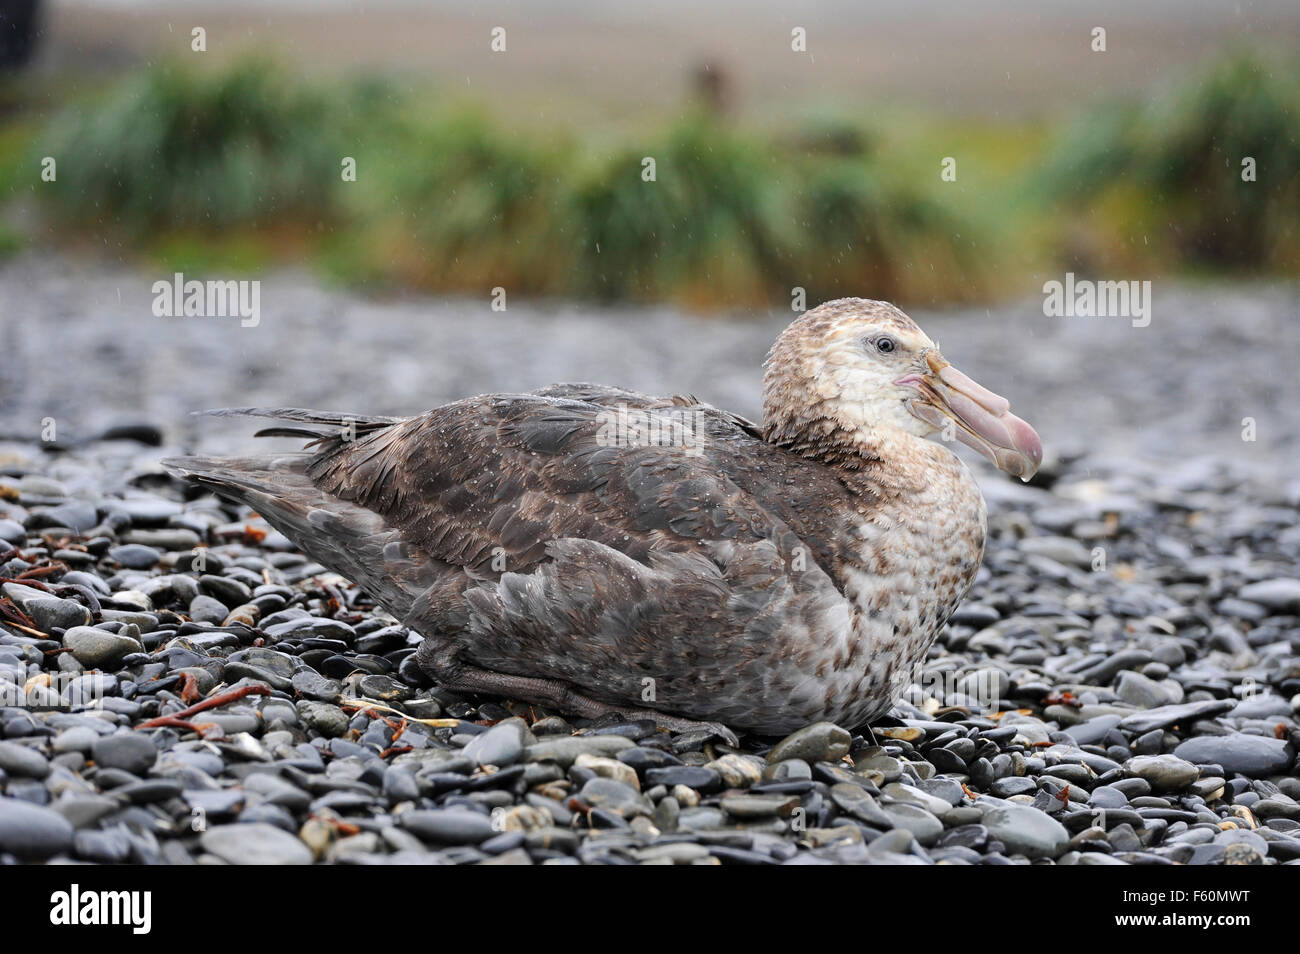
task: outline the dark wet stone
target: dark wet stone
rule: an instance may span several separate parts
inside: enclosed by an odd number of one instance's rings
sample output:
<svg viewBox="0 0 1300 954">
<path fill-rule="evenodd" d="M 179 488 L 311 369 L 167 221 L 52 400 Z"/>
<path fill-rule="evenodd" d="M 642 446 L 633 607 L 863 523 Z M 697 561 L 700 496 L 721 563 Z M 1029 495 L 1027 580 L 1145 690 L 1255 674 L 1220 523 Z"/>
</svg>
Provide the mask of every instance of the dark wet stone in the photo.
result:
<svg viewBox="0 0 1300 954">
<path fill-rule="evenodd" d="M 362 678 L 359 684 L 359 690 L 364 697 L 391 704 L 403 702 L 415 695 L 414 689 L 386 675 L 376 675 L 372 674 Z"/>
<path fill-rule="evenodd" d="M 132 733 L 128 731 L 106 736 L 96 741 L 92 748 L 92 759 L 102 769 L 118 769 L 136 776 L 144 775 L 156 762 L 159 752 L 146 733 Z"/>
<path fill-rule="evenodd" d="M 21 858 L 44 858 L 67 851 L 72 847 L 74 839 L 74 829 L 67 819 L 56 811 L 13 798 L 0 796 L 0 852 L 9 852 Z"/>
<path fill-rule="evenodd" d="M 228 611 L 226 605 L 212 597 L 200 594 L 192 599 L 188 608 L 188 614 L 194 621 L 211 623 L 219 626 L 225 620 Z"/>
<path fill-rule="evenodd" d="M 618 735 L 605 736 L 563 737 L 557 738 L 547 737 L 526 748 L 524 757 L 528 761 L 553 761 L 566 769 L 583 753 L 599 756 L 615 757 L 621 751 L 635 747 L 635 742 Z"/>
<path fill-rule="evenodd" d="M 213 826 L 200 835 L 200 845 L 205 851 L 222 859 L 231 864 L 250 865 L 303 865 L 313 863 L 312 850 L 299 837 L 266 823 L 236 824 Z"/>
<path fill-rule="evenodd" d="M 524 749 L 523 733 L 519 725 L 511 723 L 502 723 L 473 738 L 462 753 L 476 764 L 494 765 L 503 767 L 513 765 L 522 757 Z"/>
<path fill-rule="evenodd" d="M 936 843 L 937 848 L 958 847 L 964 847 L 979 851 L 987 845 L 989 838 L 989 831 L 983 824 L 967 824 L 948 830 L 942 834 Z"/>
<path fill-rule="evenodd" d="M 73 851 L 78 858 L 105 864 L 122 864 L 128 862 L 131 856 L 132 846 L 130 838 L 125 830 L 119 829 L 108 831 L 78 831 L 75 835 Z"/>
<path fill-rule="evenodd" d="M 1240 589 L 1238 594 L 1241 599 L 1256 603 L 1275 611 L 1300 612 L 1300 579 L 1281 577 L 1248 584 Z"/>
<path fill-rule="evenodd" d="M 723 783 L 721 775 L 712 769 L 696 766 L 682 765 L 646 769 L 645 775 L 647 786 L 664 785 L 670 787 L 680 784 L 706 794 L 721 790 Z"/>
<path fill-rule="evenodd" d="M 91 615 L 88 609 L 74 600 L 55 598 L 39 598 L 27 601 L 24 609 L 37 629 L 48 634 L 56 629 L 67 629 L 91 623 Z"/>
<path fill-rule="evenodd" d="M 1031 794 L 1037 790 L 1037 784 L 1032 778 L 1012 776 L 995 780 L 989 787 L 989 793 L 1000 798 L 1007 798 L 1014 795 Z"/>
<path fill-rule="evenodd" d="M 1225 772 L 1256 778 L 1262 778 L 1287 772 L 1294 760 L 1295 753 L 1287 741 L 1240 733 L 1233 733 L 1225 736 L 1204 735 L 1189 739 L 1178 745 L 1174 752 L 1177 757 L 1199 764 L 1213 764 L 1221 766 Z"/>
<path fill-rule="evenodd" d="M 801 759 L 810 763 L 821 761 L 837 762 L 848 754 L 852 738 L 848 731 L 830 722 L 820 722 L 806 727 L 788 736 L 776 745 L 767 755 L 768 762 L 776 762 L 788 759 Z"/>
<path fill-rule="evenodd" d="M 1166 728 L 1176 724 L 1185 725 L 1201 719 L 1206 719 L 1230 711 L 1236 703 L 1232 700 L 1220 700 L 1216 699 L 1161 707 L 1123 718 L 1119 724 L 1119 728 L 1138 734 L 1161 728 Z"/>
<path fill-rule="evenodd" d="M 1178 756 L 1165 754 L 1163 755 L 1137 756 L 1124 763 L 1123 769 L 1131 775 L 1146 780 L 1156 792 L 1171 792 L 1187 788 L 1200 777 L 1196 765 Z"/>
<path fill-rule="evenodd" d="M 288 655 L 271 649 L 256 647 L 231 653 L 225 661 L 225 676 L 227 681 L 236 681 L 243 678 L 248 678 L 264 682 L 276 689 L 284 691 L 293 691 L 293 677 L 297 669 L 294 658 Z"/>
<path fill-rule="evenodd" d="M 116 634 L 99 628 L 86 626 L 74 626 L 65 632 L 62 639 L 63 644 L 82 665 L 90 669 L 102 668 L 121 661 L 126 655 L 143 651 L 143 647 L 139 640 L 129 636 Z"/>
<path fill-rule="evenodd" d="M 143 570 L 149 569 L 157 565 L 161 559 L 162 553 L 157 549 L 139 544 L 125 544 L 109 548 L 107 555 L 112 560 L 125 568 Z"/>
<path fill-rule="evenodd" d="M 419 809 L 404 813 L 398 817 L 398 824 L 422 840 L 447 844 L 480 844 L 497 834 L 490 819 L 485 815 L 465 809 Z"/>
<path fill-rule="evenodd" d="M 985 805 L 982 798 L 976 805 L 984 811 L 983 824 L 991 837 L 1003 843 L 1011 852 L 1023 854 L 1032 859 L 1058 856 L 1067 848 L 1069 837 L 1067 831 L 1059 822 L 1043 812 L 1029 806 L 1011 802 L 1004 802 Z"/>
<path fill-rule="evenodd" d="M 312 669 L 304 669 L 294 673 L 291 679 L 291 686 L 294 692 L 308 699 L 325 702 L 336 702 L 342 697 L 342 683 L 324 676 Z"/>
<path fill-rule="evenodd" d="M 21 776 L 42 779 L 50 773 L 50 763 L 44 755 L 31 746 L 12 741 L 0 741 L 0 769 L 12 776 Z"/>
</svg>

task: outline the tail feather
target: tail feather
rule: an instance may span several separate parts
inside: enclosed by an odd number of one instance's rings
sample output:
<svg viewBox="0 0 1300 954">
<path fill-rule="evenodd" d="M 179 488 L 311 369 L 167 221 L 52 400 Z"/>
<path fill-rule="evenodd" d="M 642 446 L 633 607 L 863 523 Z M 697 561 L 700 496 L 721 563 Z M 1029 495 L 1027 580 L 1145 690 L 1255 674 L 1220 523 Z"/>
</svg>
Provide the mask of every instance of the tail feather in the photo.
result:
<svg viewBox="0 0 1300 954">
<path fill-rule="evenodd" d="M 387 524 L 378 513 L 341 499 L 316 487 L 305 470 L 316 455 L 307 451 L 271 455 L 227 458 L 196 456 L 163 459 L 162 465 L 227 499 L 249 506 L 313 559 L 355 581 L 398 618 L 406 616 L 416 596 L 437 580 L 439 566 L 418 549 L 404 541 L 399 530 Z"/>
<path fill-rule="evenodd" d="M 210 408 L 193 412 L 197 416 L 242 416 L 271 418 L 317 424 L 329 424 L 341 427 L 353 425 L 366 430 L 398 423 L 405 418 L 371 415 L 361 415 L 350 413 L 286 407 L 278 408 L 256 407 Z"/>
</svg>

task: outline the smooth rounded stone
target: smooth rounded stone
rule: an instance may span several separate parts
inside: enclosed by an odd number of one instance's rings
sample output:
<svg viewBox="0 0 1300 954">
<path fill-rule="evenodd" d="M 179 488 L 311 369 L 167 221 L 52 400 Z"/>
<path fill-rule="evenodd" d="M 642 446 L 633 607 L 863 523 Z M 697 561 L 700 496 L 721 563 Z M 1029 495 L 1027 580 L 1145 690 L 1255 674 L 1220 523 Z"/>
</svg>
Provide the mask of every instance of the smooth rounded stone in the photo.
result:
<svg viewBox="0 0 1300 954">
<path fill-rule="evenodd" d="M 1252 779 L 1287 773 L 1296 755 L 1287 741 L 1240 733 L 1233 733 L 1225 736 L 1197 736 L 1186 740 L 1174 749 L 1175 755 L 1190 762 L 1218 765 L 1230 774 L 1239 774 Z"/>
<path fill-rule="evenodd" d="M 34 748 L 14 741 L 0 740 L 0 769 L 12 776 L 26 777 L 38 779 L 43 779 L 50 773 L 50 765 L 45 756 Z"/>
<path fill-rule="evenodd" d="M 1300 612 L 1300 579 L 1280 577 L 1244 585 L 1238 592 L 1239 598 L 1262 605 L 1274 611 Z"/>
<path fill-rule="evenodd" d="M 1286 818 L 1295 819 L 1300 818 L 1300 804 L 1285 795 L 1279 793 L 1270 797 L 1262 799 L 1251 807 L 1253 813 L 1258 819 L 1265 820 L 1276 818 Z"/>
<path fill-rule="evenodd" d="M 1152 655 L 1147 651 L 1129 649 L 1110 654 L 1094 665 L 1077 674 L 1079 681 L 1089 685 L 1106 685 L 1122 671 L 1139 668 L 1153 661 Z"/>
<path fill-rule="evenodd" d="M 887 802 L 904 802 L 916 805 L 941 818 L 954 807 L 954 803 L 930 794 L 914 786 L 900 782 L 886 784 L 881 793 Z"/>
<path fill-rule="evenodd" d="M 918 843 L 927 847 L 935 843 L 944 830 L 942 822 L 930 812 L 916 805 L 904 802 L 880 804 L 880 809 L 895 828 L 905 829 L 911 832 Z"/>
<path fill-rule="evenodd" d="M 544 738 L 525 748 L 524 757 L 528 762 L 550 761 L 567 770 L 582 753 L 600 756 L 616 756 L 624 750 L 635 748 L 636 744 L 631 740 L 619 735 L 596 735 L 553 738 Z"/>
<path fill-rule="evenodd" d="M 599 776 L 620 782 L 640 792 L 640 780 L 636 770 L 629 765 L 616 759 L 606 757 L 589 755 L 584 753 L 577 758 L 574 763 L 574 768 L 590 771 Z"/>
<path fill-rule="evenodd" d="M 683 808 L 678 817 L 677 824 L 679 830 L 698 831 L 710 831 L 725 828 L 729 823 L 724 812 L 719 808 L 708 806 L 694 806 L 696 807 Z"/>
<path fill-rule="evenodd" d="M 152 768 L 158 757 L 158 751 L 147 734 L 126 730 L 102 737 L 95 742 L 91 750 L 93 760 L 100 769 L 118 769 L 136 776 L 142 776 Z"/>
<path fill-rule="evenodd" d="M 1269 610 L 1262 605 L 1233 597 L 1229 597 L 1218 602 L 1215 606 L 1215 611 L 1220 615 L 1255 622 L 1265 619 L 1269 614 Z"/>
<path fill-rule="evenodd" d="M 1214 801 L 1223 797 L 1225 792 L 1226 780 L 1216 776 L 1202 777 L 1189 788 L 1192 793 L 1208 802 Z"/>
<path fill-rule="evenodd" d="M 989 830 L 982 824 L 972 823 L 962 825 L 945 831 L 936 842 L 936 848 L 959 847 L 968 848 L 977 851 L 983 851 L 989 839 Z"/>
<path fill-rule="evenodd" d="M 74 501 L 51 507 L 32 510 L 26 525 L 29 530 L 65 527 L 80 533 L 94 528 L 98 521 L 98 510 L 94 505 L 80 501 Z"/>
<path fill-rule="evenodd" d="M 130 611 L 148 612 L 154 608 L 152 601 L 149 596 L 137 590 L 116 590 L 109 599 L 113 607 Z"/>
<path fill-rule="evenodd" d="M 296 710 L 299 718 L 305 726 L 327 738 L 338 738 L 348 731 L 349 718 L 337 705 L 305 699 L 296 702 Z"/>
<path fill-rule="evenodd" d="M 422 840 L 448 844 L 479 844 L 498 834 L 488 816 L 467 809 L 449 808 L 445 809 L 419 809 L 402 813 L 397 820 L 400 826 Z"/>
<path fill-rule="evenodd" d="M 874 827 L 890 828 L 894 823 L 891 817 L 884 813 L 873 796 L 858 785 L 846 782 L 833 784 L 828 791 L 832 801 L 844 813 Z"/>
<path fill-rule="evenodd" d="M 1235 705 L 1234 700 L 1220 699 L 1213 699 L 1165 706 L 1124 717 L 1119 724 L 1120 729 L 1139 734 L 1162 728 L 1167 728 L 1176 724 L 1189 725 L 1198 720 L 1207 719 L 1230 711 Z"/>
<path fill-rule="evenodd" d="M 340 639 L 350 644 L 355 638 L 355 631 L 348 625 L 340 621 L 307 615 L 291 618 L 283 622 L 270 622 L 272 616 L 265 621 L 263 628 L 267 635 L 278 640 L 291 636 L 297 639 L 313 638 L 327 638 Z"/>
<path fill-rule="evenodd" d="M 812 781 L 812 768 L 805 761 L 798 759 L 788 759 L 780 762 L 767 764 L 763 770 L 763 779 L 768 782 Z"/>
<path fill-rule="evenodd" d="M 1278 695 L 1268 694 L 1263 694 L 1241 700 L 1229 713 L 1230 717 L 1236 719 L 1267 719 L 1280 716 L 1285 717 L 1293 714 L 1294 708 L 1291 702 Z"/>
<path fill-rule="evenodd" d="M 26 531 L 23 525 L 15 521 L 4 518 L 0 518 L 0 539 L 11 544 L 22 545 L 26 539 Z"/>
<path fill-rule="evenodd" d="M 360 680 L 358 687 L 361 694 L 367 698 L 391 704 L 404 702 L 415 695 L 415 690 L 387 675 L 367 675 Z"/>
<path fill-rule="evenodd" d="M 1214 843 L 1226 847 L 1233 845 L 1248 845 L 1262 855 L 1267 854 L 1269 849 L 1269 844 L 1262 836 L 1253 831 L 1237 828 L 1231 828 L 1219 832 L 1214 839 Z"/>
<path fill-rule="evenodd" d="M 634 855 L 639 863 L 645 865 L 665 864 L 680 865 L 688 865 L 704 861 L 710 857 L 710 850 L 706 846 L 690 842 L 677 842 L 649 846 L 637 850 Z"/>
<path fill-rule="evenodd" d="M 73 657 L 88 669 L 103 668 L 119 662 L 125 655 L 144 651 L 144 647 L 137 639 L 89 626 L 75 626 L 64 633 L 62 641 L 64 646 L 72 651 Z"/>
<path fill-rule="evenodd" d="M 125 544 L 109 548 L 107 556 L 121 566 L 128 569 L 147 570 L 157 565 L 162 557 L 162 553 L 155 548 L 139 544 Z"/>
<path fill-rule="evenodd" d="M 246 777 L 243 782 L 243 789 L 247 792 L 255 793 L 268 802 L 296 812 L 306 810 L 311 802 L 311 795 L 284 779 L 268 771 L 259 771 Z M 390 774 L 399 774 L 410 777 L 410 773 L 391 770 L 385 773 L 385 778 Z"/>
<path fill-rule="evenodd" d="M 291 687 L 294 692 L 311 700 L 334 703 L 341 699 L 343 687 L 341 682 L 324 676 L 313 669 L 308 668 L 295 672 L 291 679 Z"/>
<path fill-rule="evenodd" d="M 227 607 L 220 601 L 212 597 L 200 594 L 192 599 L 189 604 L 188 613 L 191 619 L 197 622 L 207 622 L 219 626 L 227 616 Z"/>
<path fill-rule="evenodd" d="M 1146 780 L 1155 792 L 1169 792 L 1178 791 L 1189 786 L 1199 778 L 1199 771 L 1195 764 L 1178 755 L 1165 754 L 1137 756 L 1126 761 L 1123 766 L 1123 770 L 1130 775 Z"/>
<path fill-rule="evenodd" d="M 835 763 L 849 753 L 852 737 L 848 731 L 830 722 L 818 722 L 796 731 L 779 742 L 767 755 L 768 762 L 777 762 L 789 759 L 801 759 L 810 763 L 822 761 Z"/>
<path fill-rule="evenodd" d="M 486 732 L 474 737 L 463 750 L 464 755 L 478 765 L 495 765 L 501 767 L 513 765 L 520 760 L 524 751 L 524 740 L 520 725 L 508 722 L 494 726 Z"/>
<path fill-rule="evenodd" d="M 985 667 L 969 673 L 959 679 L 955 687 L 957 692 L 968 697 L 984 707 L 996 705 L 997 700 L 1004 698 L 1010 690 L 1011 682 L 1010 676 L 1002 670 L 995 667 Z"/>
<path fill-rule="evenodd" d="M 308 845 L 295 835 L 267 823 L 238 823 L 213 826 L 201 834 L 199 841 L 203 850 L 231 864 L 246 865 L 305 865 L 313 863 L 314 855 Z"/>
<path fill-rule="evenodd" d="M 1109 782 L 1109 786 L 1119 791 L 1131 800 L 1132 799 L 1150 794 L 1152 790 L 1151 784 L 1144 779 L 1136 777 L 1129 778 L 1119 778 Z"/>
<path fill-rule="evenodd" d="M 1003 843 L 1011 853 L 1022 854 L 1031 859 L 1054 858 L 1066 850 L 1069 840 L 1067 829 L 1048 814 L 1028 805 L 1012 802 L 989 803 L 987 799 L 981 799 L 975 803 L 984 813 L 982 822 L 990 837 Z"/>
<path fill-rule="evenodd" d="M 775 795 L 744 794 L 740 795 L 724 796 L 720 801 L 720 807 L 730 816 L 743 820 L 766 818 L 778 816 L 788 816 L 799 803 L 798 797 Z"/>
<path fill-rule="evenodd" d="M 267 683 L 273 688 L 283 691 L 291 691 L 293 687 L 292 679 L 301 662 L 286 654 L 267 648 L 255 647 L 234 652 L 227 657 L 225 663 L 225 679 L 231 682 L 244 678 L 248 678 Z"/>
<path fill-rule="evenodd" d="M 1045 557 L 1065 565 L 1080 567 L 1091 567 L 1093 557 L 1090 550 L 1078 541 L 1068 537 L 1054 536 L 1040 536 L 1038 537 L 1026 537 L 1018 542 L 1017 547 L 1021 552 L 1030 555 Z"/>
<path fill-rule="evenodd" d="M 704 767 L 717 772 L 722 778 L 725 785 L 730 788 L 746 788 L 763 780 L 764 765 L 760 759 L 732 753 L 728 753 L 705 764 Z"/>
<path fill-rule="evenodd" d="M 65 630 L 90 623 L 92 618 L 89 610 L 75 600 L 47 597 L 29 600 L 24 608 L 36 628 L 45 633 L 50 633 L 56 628 Z"/>
<path fill-rule="evenodd" d="M 1121 809 L 1128 808 L 1130 803 L 1128 797 L 1117 787 L 1110 785 L 1097 786 L 1090 792 L 1088 801 L 1091 806 L 1102 809 Z"/>
<path fill-rule="evenodd" d="M 997 622 L 1001 617 L 1000 612 L 993 606 L 987 604 L 967 602 L 960 605 L 949 618 L 949 623 L 955 625 L 969 626 L 978 629 L 983 629 Z"/>
<path fill-rule="evenodd" d="M 124 543 L 132 543 L 145 545 L 168 551 L 189 551 L 201 542 L 199 535 L 192 530 L 181 528 L 161 528 L 159 529 L 134 529 L 123 534 L 121 538 Z"/>
<path fill-rule="evenodd" d="M 135 626 L 140 632 L 145 633 L 151 632 L 159 626 L 159 617 L 153 613 L 127 611 L 101 608 L 100 615 L 103 622 L 118 622 Z"/>
<path fill-rule="evenodd" d="M 73 843 L 73 853 L 79 858 L 103 864 L 124 864 L 131 856 L 131 837 L 124 831 L 119 830 L 110 832 L 78 832 Z"/>
<path fill-rule="evenodd" d="M 593 808 L 603 808 L 625 818 L 630 818 L 640 815 L 649 817 L 653 811 L 653 804 L 635 788 L 622 782 L 598 776 L 587 781 L 583 786 L 578 797 Z"/>
<path fill-rule="evenodd" d="M 251 587 L 237 580 L 229 577 L 212 574 L 206 574 L 199 577 L 198 581 L 200 592 L 218 600 L 228 607 L 232 608 L 247 603 L 252 597 Z"/>
<path fill-rule="evenodd" d="M 129 517 L 133 526 L 152 527 L 165 525 L 169 519 L 182 513 L 181 505 L 169 499 L 158 497 L 129 497 L 108 502 L 110 509 L 123 512 Z"/>
<path fill-rule="evenodd" d="M 574 732 L 572 727 L 563 717 L 551 715 L 535 721 L 530 728 L 534 735 L 539 737 L 552 735 L 567 736 Z"/>
<path fill-rule="evenodd" d="M 1016 795 L 1025 795 L 1034 793 L 1037 789 L 1037 783 L 1031 778 L 1020 776 L 1011 776 L 995 780 L 989 787 L 989 794 L 999 798 L 1009 798 Z"/>
<path fill-rule="evenodd" d="M 204 714 L 204 721 L 218 726 L 226 736 L 233 736 L 239 733 L 257 733 L 263 726 L 263 721 L 255 711 L 246 711 L 209 711 Z"/>
<path fill-rule="evenodd" d="M 97 705 L 107 708 L 109 704 L 108 697 L 118 693 L 118 679 L 113 673 L 97 672 L 73 678 L 61 695 L 63 704 L 74 707 L 85 705 Z M 73 663 L 79 671 L 81 664 Z"/>
<path fill-rule="evenodd" d="M 99 732 L 87 726 L 72 726 L 63 730 L 55 737 L 52 748 L 55 753 L 61 753 L 76 752 L 86 754 L 90 753 L 95 742 L 101 737 Z"/>
<path fill-rule="evenodd" d="M 965 798 L 965 792 L 960 782 L 947 778 L 935 778 L 931 779 L 918 779 L 908 783 L 912 787 L 928 795 L 938 799 L 953 807 L 960 806 Z"/>
<path fill-rule="evenodd" d="M 700 766 L 681 765 L 646 769 L 646 782 L 647 786 L 664 785 L 671 788 L 679 785 L 706 794 L 720 790 L 723 786 L 722 776 L 714 770 Z"/>
<path fill-rule="evenodd" d="M 1149 709 L 1171 704 L 1176 701 L 1172 693 L 1158 682 L 1133 670 L 1126 670 L 1120 673 L 1115 692 L 1121 700 L 1139 708 Z"/>
<path fill-rule="evenodd" d="M 64 816 L 54 810 L 14 798 L 0 796 L 0 853 L 7 852 L 23 858 L 44 858 L 67 851 L 72 847 L 75 833 L 73 826 Z"/>
<path fill-rule="evenodd" d="M 118 798 L 106 795 L 69 791 L 61 796 L 49 806 L 65 818 L 77 829 L 87 828 L 97 825 L 102 818 L 121 809 L 122 805 Z"/>
<path fill-rule="evenodd" d="M 900 760 L 892 756 L 884 754 L 877 754 L 855 761 L 854 772 L 865 775 L 874 774 L 879 774 L 884 782 L 896 781 L 902 777 L 904 769 Z"/>
</svg>

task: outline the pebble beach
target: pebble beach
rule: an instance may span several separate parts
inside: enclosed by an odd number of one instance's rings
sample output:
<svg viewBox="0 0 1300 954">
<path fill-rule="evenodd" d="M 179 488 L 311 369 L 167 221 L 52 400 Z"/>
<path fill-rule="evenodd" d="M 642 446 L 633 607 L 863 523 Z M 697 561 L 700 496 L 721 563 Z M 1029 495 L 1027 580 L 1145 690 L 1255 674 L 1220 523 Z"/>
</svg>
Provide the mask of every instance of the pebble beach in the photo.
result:
<svg viewBox="0 0 1300 954">
<path fill-rule="evenodd" d="M 1292 287 L 1172 287 L 1157 296 L 1151 327 L 1046 318 L 1033 298 L 999 312 L 909 310 L 957 365 L 1004 395 L 1041 433 L 1049 455 L 1041 476 L 1024 487 L 967 456 L 989 503 L 989 537 L 980 576 L 892 713 L 872 726 L 809 725 L 785 738 L 743 737 L 735 748 L 705 731 L 669 734 L 646 722 L 587 721 L 506 700 L 456 696 L 428 683 L 411 656 L 420 640 L 346 580 L 311 562 L 258 517 L 182 485 L 157 463 L 176 451 L 249 449 L 253 427 L 187 416 L 194 408 L 264 403 L 408 414 L 465 394 L 587 379 L 686 393 L 756 416 L 761 357 L 788 315 L 701 318 L 662 308 L 606 312 L 592 306 L 517 305 L 496 316 L 483 303 L 409 298 L 383 302 L 336 293 L 297 273 L 267 277 L 259 327 L 162 321 L 148 313 L 148 279 L 110 264 L 74 280 L 58 258 L 0 265 L 0 412 L 0 860 L 8 862 L 359 864 L 1298 864 L 1300 856 L 1300 484 L 1295 379 L 1282 346 L 1300 301 Z M 62 430 L 54 442 L 39 439 L 47 418 Z"/>
</svg>

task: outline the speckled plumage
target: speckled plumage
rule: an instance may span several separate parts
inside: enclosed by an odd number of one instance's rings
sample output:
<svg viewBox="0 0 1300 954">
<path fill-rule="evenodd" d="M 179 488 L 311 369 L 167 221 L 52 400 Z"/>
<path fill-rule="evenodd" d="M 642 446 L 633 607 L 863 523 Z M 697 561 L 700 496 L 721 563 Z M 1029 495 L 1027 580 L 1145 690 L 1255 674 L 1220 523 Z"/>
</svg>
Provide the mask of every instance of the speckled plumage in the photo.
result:
<svg viewBox="0 0 1300 954">
<path fill-rule="evenodd" d="M 822 718 L 856 727 L 887 709 L 975 578 L 986 529 L 984 502 L 966 467 L 944 446 L 924 439 L 934 429 L 905 411 L 906 396 L 876 393 L 895 372 L 861 343 L 884 331 L 920 356 L 938 352 L 909 318 L 886 304 L 850 299 L 818 307 L 793 323 L 773 347 L 765 381 L 765 418 L 762 428 L 688 397 L 660 399 L 599 385 L 557 385 L 527 394 L 471 397 L 408 419 L 368 418 L 287 409 L 242 411 L 297 421 L 318 438 L 310 451 L 266 457 L 171 462 L 195 479 L 251 506 L 316 560 L 354 580 L 425 638 L 418 659 L 447 686 L 475 688 L 485 673 L 516 677 L 512 693 L 523 698 L 543 684 L 622 709 L 649 709 L 765 733 L 781 733 Z M 694 430 L 690 447 L 607 440 L 611 410 L 623 407 L 653 415 L 686 414 Z M 554 705 L 557 697 L 538 688 L 535 701 Z"/>
</svg>

